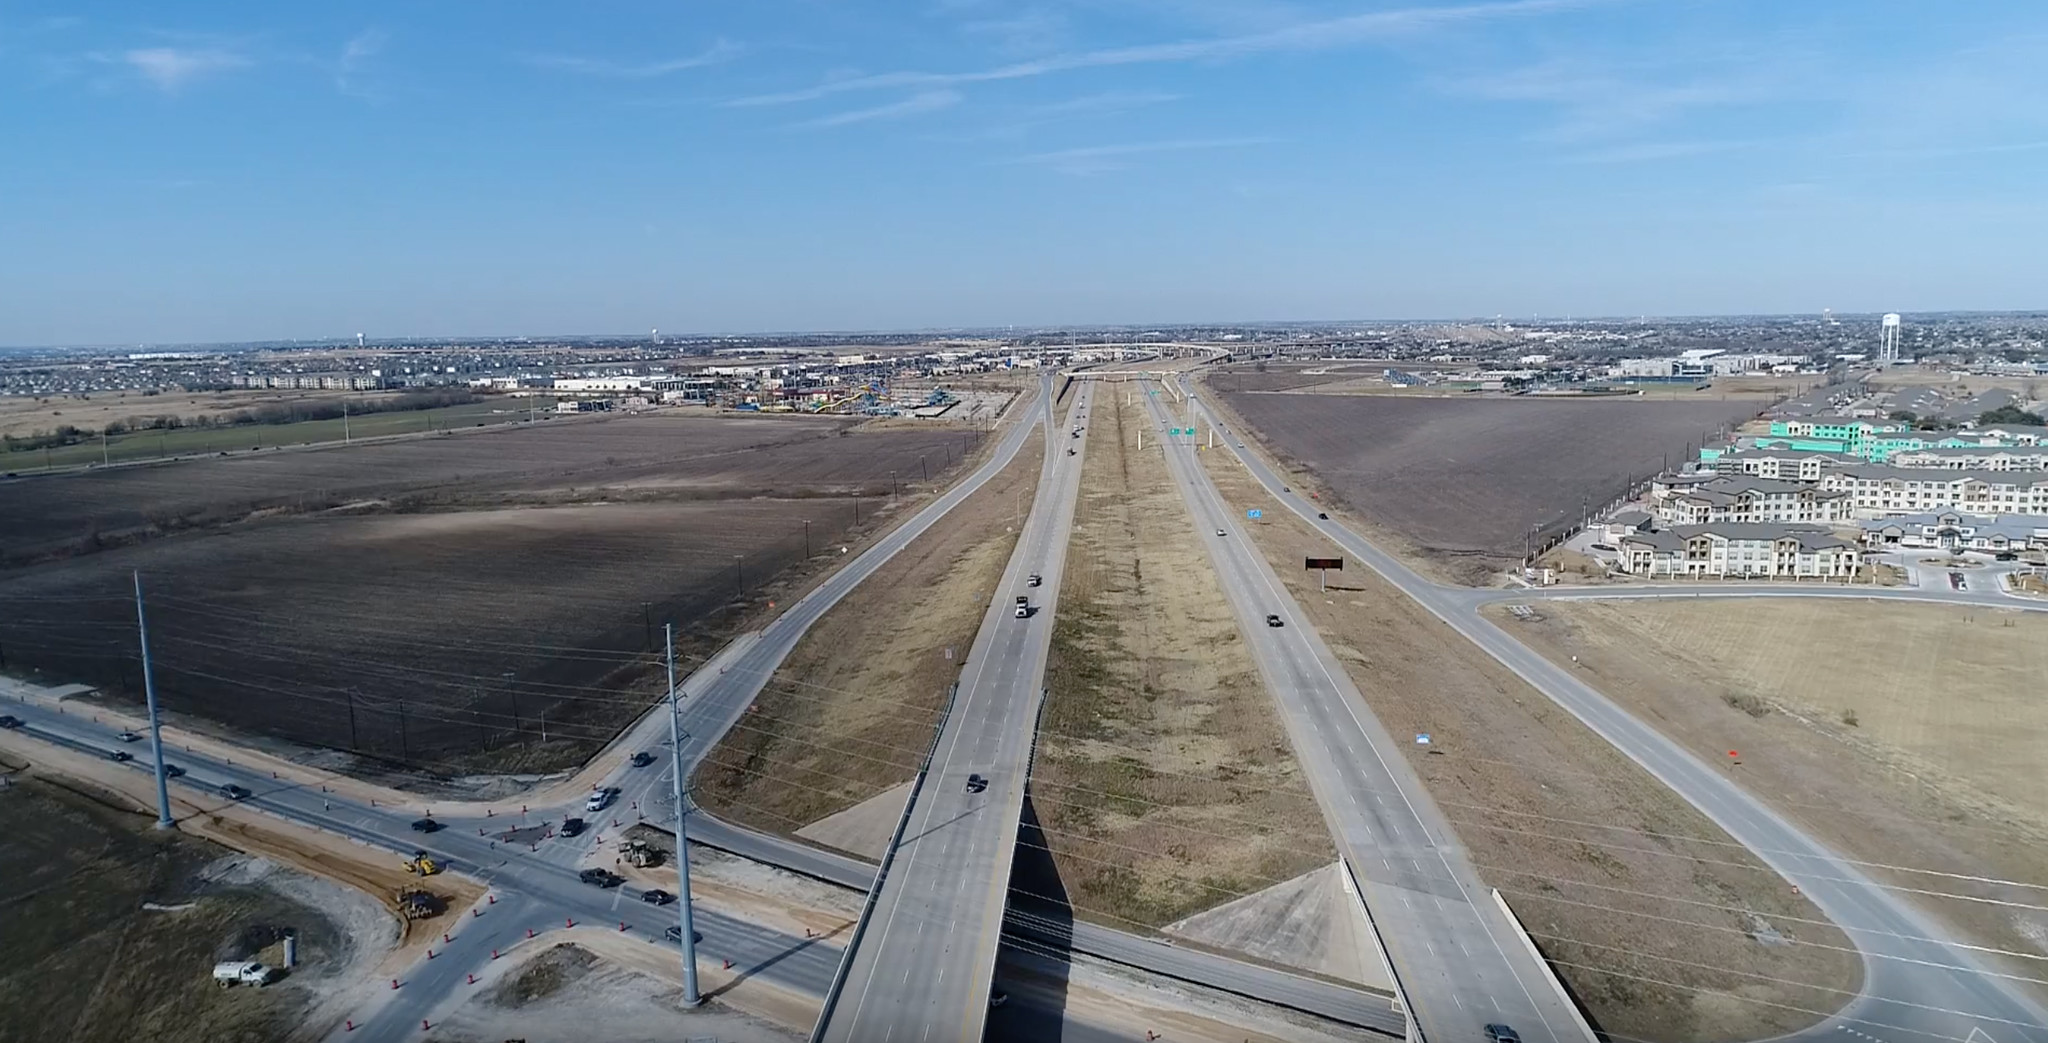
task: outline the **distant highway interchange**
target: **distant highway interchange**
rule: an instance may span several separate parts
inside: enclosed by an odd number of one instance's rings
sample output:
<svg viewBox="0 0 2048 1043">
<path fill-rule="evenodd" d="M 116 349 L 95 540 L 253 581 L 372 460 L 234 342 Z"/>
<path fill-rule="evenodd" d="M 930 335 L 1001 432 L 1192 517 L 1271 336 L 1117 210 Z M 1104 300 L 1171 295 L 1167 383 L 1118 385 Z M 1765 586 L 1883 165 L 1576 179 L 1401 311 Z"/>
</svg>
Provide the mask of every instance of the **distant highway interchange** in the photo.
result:
<svg viewBox="0 0 2048 1043">
<path fill-rule="evenodd" d="M 998 943 L 1053 946 L 1331 1018 L 1383 1035 L 1433 1041 L 1479 1041 L 1483 1024 L 1507 1022 L 1531 1043 L 1586 1041 L 1587 1030 L 1489 896 L 1433 801 L 1195 458 L 1191 440 L 1163 439 L 1167 463 L 1290 736 L 1342 859 L 1389 958 L 1402 1000 L 1057 917 L 1008 892 L 1010 868 L 1095 387 L 1097 374 L 1078 374 L 1063 427 L 1050 374 L 982 466 L 753 633 L 742 636 L 680 684 L 683 770 L 689 772 L 739 719 L 807 629 L 838 601 L 1013 460 L 1035 425 L 1045 434 L 1038 494 L 906 811 L 905 828 L 853 940 L 795 937 L 699 906 L 694 917 L 705 959 L 727 959 L 745 975 L 827 1001 L 814 1039 L 851 1042 L 979 1040 L 988 1014 Z M 1620 588 L 1468 589 L 1429 582 L 1288 488 L 1174 373 L 1139 385 L 1160 430 L 1200 415 L 1270 496 L 1537 688 L 1678 793 L 1812 898 L 1863 952 L 1864 991 L 1836 1015 L 1789 1039 L 2048 1043 L 2048 1014 L 1898 897 L 1714 770 L 1481 616 L 1484 604 L 1552 599 L 1786 596 L 1900 599 L 2047 610 L 1991 591 L 1677 584 Z M 172 783 L 208 795 L 230 782 L 252 789 L 251 807 L 400 853 L 423 846 L 490 885 L 494 902 L 470 919 L 336 1040 L 411 1039 L 477 968 L 539 926 L 623 923 L 640 936 L 659 937 L 671 914 L 577 880 L 603 829 L 518 850 L 489 838 L 507 823 L 432 801 L 444 829 L 424 839 L 408 828 L 422 804 L 368 806 L 205 756 L 180 753 L 188 773 Z M 692 841 L 864 891 L 876 886 L 874 865 L 723 822 L 694 808 L 688 822 Z M 674 821 L 667 770 L 626 768 L 618 751 L 666 748 L 669 725 L 662 702 L 603 754 L 621 763 L 606 782 L 656 824 Z M 29 735 L 98 754 L 116 744 L 114 728 L 35 704 L 17 710 Z M 581 814 L 579 803 L 530 807 L 529 822 Z M 1063 1039 L 1119 1038 L 1070 1022 Z M 1020 591 L 1032 602 L 1023 619 L 1013 612 Z M 970 793 L 968 774 L 984 776 L 987 789 Z"/>
</svg>

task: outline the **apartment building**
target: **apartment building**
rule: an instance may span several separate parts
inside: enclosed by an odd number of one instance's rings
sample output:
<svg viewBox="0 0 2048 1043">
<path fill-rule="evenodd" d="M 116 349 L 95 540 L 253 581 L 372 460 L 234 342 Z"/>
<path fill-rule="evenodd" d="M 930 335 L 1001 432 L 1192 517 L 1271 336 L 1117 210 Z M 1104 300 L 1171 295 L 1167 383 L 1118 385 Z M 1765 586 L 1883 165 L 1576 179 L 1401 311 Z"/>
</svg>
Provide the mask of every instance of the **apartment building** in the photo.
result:
<svg viewBox="0 0 2048 1043">
<path fill-rule="evenodd" d="M 1763 478 L 1818 482 L 1824 470 L 1839 465 L 1864 462 L 1861 458 L 1845 454 L 1813 452 L 1779 452 L 1760 450 L 1726 450 L 1713 457 L 1711 461 L 1716 471 L 1724 475 L 1746 475 Z"/>
<path fill-rule="evenodd" d="M 1929 468 L 1994 471 L 2031 471 L 2048 470 L 2048 446 L 2034 447 L 2017 446 L 2011 447 L 1934 447 L 1896 452 L 1886 461 L 1889 465 L 1902 468 Z"/>
<path fill-rule="evenodd" d="M 1653 578 L 1852 578 L 1861 562 L 1861 552 L 1856 544 L 1819 527 L 1753 523 L 1715 523 L 1624 535 L 1619 544 L 1618 564 L 1623 572 Z"/>
<path fill-rule="evenodd" d="M 1837 469 L 1824 475 L 1818 486 L 1825 491 L 1847 493 L 1856 516 L 1870 518 L 1920 514 L 1951 510 L 1974 515 L 2048 514 L 2048 472 L 1951 470 L 1864 465 Z"/>
<path fill-rule="evenodd" d="M 1846 492 L 1822 489 L 1814 483 L 1739 475 L 1724 475 L 1658 496 L 1653 491 L 1653 510 L 1660 519 L 1670 525 L 1697 525 L 1715 523 L 1831 523 L 1851 520 L 1850 497 Z"/>
</svg>

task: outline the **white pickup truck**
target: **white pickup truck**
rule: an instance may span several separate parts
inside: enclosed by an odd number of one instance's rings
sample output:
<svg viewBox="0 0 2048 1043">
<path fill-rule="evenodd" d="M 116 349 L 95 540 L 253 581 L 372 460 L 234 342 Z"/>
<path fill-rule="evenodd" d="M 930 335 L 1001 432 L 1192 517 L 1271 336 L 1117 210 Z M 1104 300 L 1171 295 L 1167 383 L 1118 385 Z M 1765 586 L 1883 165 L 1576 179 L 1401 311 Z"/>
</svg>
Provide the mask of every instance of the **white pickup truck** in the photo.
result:
<svg viewBox="0 0 2048 1043">
<path fill-rule="evenodd" d="M 213 978 L 219 987 L 228 988 L 240 984 L 250 984 L 260 986 L 269 984 L 276 976 L 272 969 L 259 962 L 229 961 L 216 964 L 213 970 Z"/>
</svg>

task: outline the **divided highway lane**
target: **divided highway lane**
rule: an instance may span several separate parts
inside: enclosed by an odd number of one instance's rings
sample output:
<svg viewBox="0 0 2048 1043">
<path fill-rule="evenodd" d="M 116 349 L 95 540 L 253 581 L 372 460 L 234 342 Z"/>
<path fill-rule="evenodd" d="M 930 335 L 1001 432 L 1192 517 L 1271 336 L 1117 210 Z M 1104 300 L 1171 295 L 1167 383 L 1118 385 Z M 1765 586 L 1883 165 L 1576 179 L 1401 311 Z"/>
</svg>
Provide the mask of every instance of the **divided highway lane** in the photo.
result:
<svg viewBox="0 0 2048 1043">
<path fill-rule="evenodd" d="M 1196 537 L 1205 544 L 1265 682 L 1280 705 L 1293 745 L 1343 858 L 1358 881 L 1422 1040 L 1450 1043 L 1477 1040 L 1488 1023 L 1510 1024 L 1530 1043 L 1581 1043 L 1573 1013 L 1548 984 L 1546 968 L 1523 946 L 1458 848 L 1446 822 L 1406 762 L 1372 714 L 1354 683 L 1317 634 L 1195 459 L 1195 449 L 1184 436 L 1165 440 L 1164 454 L 1192 517 Z M 1144 397 L 1160 427 L 1173 427 L 1170 416 L 1148 386 Z"/>
<path fill-rule="evenodd" d="M 1072 436 L 1054 426 L 1049 384 L 1046 396 L 1047 453 L 1034 506 L 976 637 L 949 713 L 943 722 L 924 783 L 913 796 L 908 826 L 878 889 L 863 932 L 851 943 L 843 988 L 825 1010 L 815 1038 L 834 1043 L 973 1041 L 981 1039 L 988 1014 L 994 972 L 1063 564 L 1078 490 L 1092 384 L 1077 381 L 1069 416 L 1077 430 Z M 1031 606 L 1025 618 L 1016 618 L 1014 598 L 1023 594 Z M 1037 588 L 1026 583 L 1032 573 L 1043 577 Z M 985 780 L 978 789 L 968 785 L 975 774 Z"/>
<path fill-rule="evenodd" d="M 1717 768 L 1647 726 L 1570 673 L 1522 645 L 1475 610 L 1505 593 L 1522 600 L 1538 592 L 1474 591 L 1431 583 L 1339 523 L 1316 518 L 1317 506 L 1294 492 L 1231 436 L 1226 442 L 1270 495 L 1574 715 L 1705 814 L 1799 888 L 1848 934 L 1865 956 L 1864 993 L 1836 1015 L 1794 1038 L 1817 1041 L 1842 1039 L 1844 1028 L 1892 1041 L 1935 1040 L 2048 1043 L 2048 1012 L 1952 940 L 1947 928 L 1770 809 Z M 1884 589 L 1758 586 L 1753 593 L 1772 596 L 1910 597 L 1877 593 Z M 1664 596 L 1732 595 L 1738 587 L 1664 588 Z M 1984 607 L 2029 607 L 2002 596 Z M 1916 591 L 1919 600 L 1952 600 Z"/>
</svg>

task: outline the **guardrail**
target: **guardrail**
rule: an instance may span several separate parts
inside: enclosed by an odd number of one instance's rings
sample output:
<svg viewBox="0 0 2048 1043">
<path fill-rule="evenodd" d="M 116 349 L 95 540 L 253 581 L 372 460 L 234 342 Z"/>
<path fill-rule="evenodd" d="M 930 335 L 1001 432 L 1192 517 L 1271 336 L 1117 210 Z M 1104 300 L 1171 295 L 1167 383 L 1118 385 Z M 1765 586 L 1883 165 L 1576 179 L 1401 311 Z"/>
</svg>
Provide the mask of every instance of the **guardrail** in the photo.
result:
<svg viewBox="0 0 2048 1043">
<path fill-rule="evenodd" d="M 843 951 L 841 960 L 823 999 L 819 1017 L 809 1038 L 810 1043 L 821 1043 L 837 1001 L 841 994 L 859 945 L 877 902 L 927 775 L 938 744 L 957 700 L 959 685 L 956 680 L 950 688 L 945 708 L 939 719 L 934 735 L 923 756 L 874 880 L 865 899 L 854 929 Z"/>
</svg>

